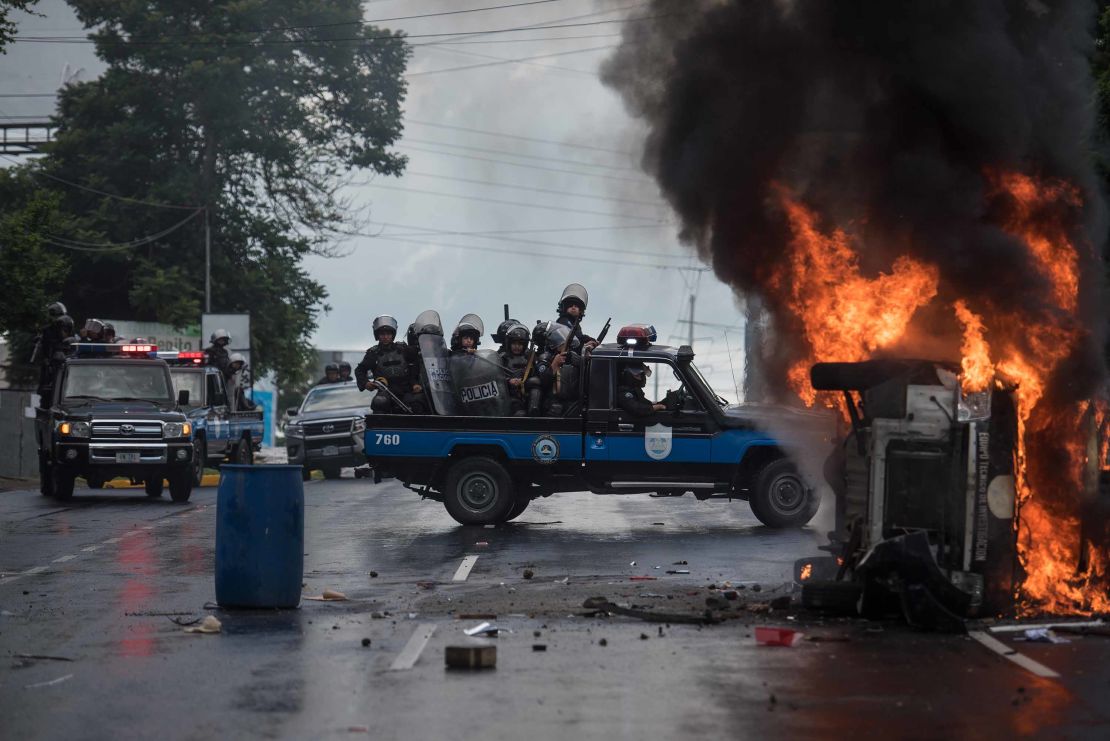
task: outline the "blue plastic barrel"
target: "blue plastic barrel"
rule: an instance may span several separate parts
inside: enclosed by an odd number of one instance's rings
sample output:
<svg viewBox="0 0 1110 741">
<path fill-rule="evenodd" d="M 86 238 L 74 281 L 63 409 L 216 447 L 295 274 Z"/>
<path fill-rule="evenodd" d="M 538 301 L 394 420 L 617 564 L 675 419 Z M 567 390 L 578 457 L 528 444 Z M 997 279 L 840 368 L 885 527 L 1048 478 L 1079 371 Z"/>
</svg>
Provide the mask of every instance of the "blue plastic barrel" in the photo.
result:
<svg viewBox="0 0 1110 741">
<path fill-rule="evenodd" d="M 291 608 L 299 605 L 303 578 L 304 502 L 301 465 L 222 465 L 218 492 L 215 567 L 215 585 L 217 602 L 224 607 Z"/>
</svg>

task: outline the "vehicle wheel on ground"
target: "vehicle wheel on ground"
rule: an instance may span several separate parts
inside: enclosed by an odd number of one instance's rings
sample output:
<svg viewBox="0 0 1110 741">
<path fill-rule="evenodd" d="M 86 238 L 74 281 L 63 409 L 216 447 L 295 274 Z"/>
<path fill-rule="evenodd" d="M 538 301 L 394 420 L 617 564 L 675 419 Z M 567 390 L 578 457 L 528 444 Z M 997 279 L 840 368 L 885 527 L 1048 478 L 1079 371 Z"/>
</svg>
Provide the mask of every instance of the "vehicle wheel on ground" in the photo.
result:
<svg viewBox="0 0 1110 741">
<path fill-rule="evenodd" d="M 444 487 L 444 503 L 449 514 L 458 522 L 465 525 L 477 525 L 494 524 L 505 521 L 515 502 L 515 491 L 511 477 L 502 465 L 488 457 L 475 456 L 462 458 L 448 470 Z"/>
<path fill-rule="evenodd" d="M 176 503 L 183 503 L 189 500 L 193 486 L 193 473 L 192 469 L 187 469 L 171 474 L 169 481 L 170 496 L 172 501 Z"/>
<path fill-rule="evenodd" d="M 53 482 L 51 472 L 51 468 L 44 456 L 40 455 L 39 460 L 40 491 L 43 496 L 50 497 L 54 496 Z"/>
<path fill-rule="evenodd" d="M 325 479 L 337 479 L 341 478 L 341 468 L 338 466 L 327 466 L 322 469 Z"/>
<path fill-rule="evenodd" d="M 513 505 L 505 519 L 505 521 L 510 521 L 521 515 L 527 508 L 531 501 L 531 497 L 527 496 L 527 494 L 521 494 L 515 497 Z"/>
<path fill-rule="evenodd" d="M 312 470 L 306 467 L 302 467 L 302 481 L 306 482 L 311 480 L 311 476 Z"/>
<path fill-rule="evenodd" d="M 157 479 L 147 479 L 144 483 L 144 488 L 148 497 L 153 498 L 161 497 L 162 493 L 163 493 L 164 481 L 162 477 L 158 477 Z"/>
<path fill-rule="evenodd" d="M 85 478 L 88 489 L 102 489 L 106 482 L 103 478 L 92 476 Z"/>
<path fill-rule="evenodd" d="M 253 462 L 253 453 L 252 444 L 249 438 L 245 437 L 241 439 L 236 447 L 235 456 L 235 463 L 243 465 L 251 465 Z"/>
<path fill-rule="evenodd" d="M 819 497 L 806 483 L 792 462 L 783 457 L 766 465 L 757 476 L 756 483 L 750 494 L 749 503 L 753 513 L 760 522 L 769 527 L 778 528 L 801 527 L 808 523 L 816 513 L 820 503 Z"/>
<path fill-rule="evenodd" d="M 857 614 L 857 606 L 863 590 L 861 584 L 847 581 L 810 581 L 802 584 L 802 603 L 805 608 L 840 614 Z"/>
<path fill-rule="evenodd" d="M 206 440 L 202 437 L 196 437 L 193 442 L 193 448 L 192 453 L 193 457 L 192 470 L 192 478 L 194 486 L 200 486 L 202 482 L 207 455 Z"/>
<path fill-rule="evenodd" d="M 55 498 L 61 500 L 68 500 L 72 498 L 74 490 L 75 478 L 75 474 L 64 467 L 56 464 L 51 467 L 51 487 Z"/>
</svg>

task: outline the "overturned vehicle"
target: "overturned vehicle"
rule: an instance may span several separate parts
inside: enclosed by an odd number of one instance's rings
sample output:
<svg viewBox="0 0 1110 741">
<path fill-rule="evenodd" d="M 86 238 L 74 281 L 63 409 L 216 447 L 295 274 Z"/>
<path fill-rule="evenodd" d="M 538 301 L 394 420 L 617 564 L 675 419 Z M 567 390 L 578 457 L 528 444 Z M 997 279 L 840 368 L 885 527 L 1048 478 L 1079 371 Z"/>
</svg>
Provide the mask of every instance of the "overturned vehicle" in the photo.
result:
<svg viewBox="0 0 1110 741">
<path fill-rule="evenodd" d="M 816 390 L 842 393 L 850 427 L 825 465 L 825 478 L 836 494 L 836 522 L 827 559 L 801 559 L 796 565 L 795 579 L 802 584 L 802 601 L 808 607 L 860 613 L 871 618 L 899 611 L 911 625 L 929 629 L 959 629 L 965 618 L 1012 613 L 1014 589 L 1019 579 L 1014 521 L 1016 501 L 1014 466 L 1018 418 L 1012 392 L 998 388 L 970 394 L 961 390 L 957 366 L 942 362 L 892 359 L 850 363 L 821 363 L 811 369 L 811 383 Z"/>
</svg>

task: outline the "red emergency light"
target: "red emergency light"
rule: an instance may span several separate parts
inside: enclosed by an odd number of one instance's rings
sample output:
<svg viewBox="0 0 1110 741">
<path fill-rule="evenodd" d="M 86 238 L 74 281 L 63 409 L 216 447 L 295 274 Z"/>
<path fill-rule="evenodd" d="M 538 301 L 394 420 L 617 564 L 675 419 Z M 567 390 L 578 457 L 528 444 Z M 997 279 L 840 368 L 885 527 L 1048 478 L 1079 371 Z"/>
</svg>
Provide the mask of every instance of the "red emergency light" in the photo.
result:
<svg viewBox="0 0 1110 741">
<path fill-rule="evenodd" d="M 157 352 L 158 349 L 157 345 L 147 344 L 125 344 L 120 347 L 120 353 L 146 353 Z"/>
<path fill-rule="evenodd" d="M 190 360 L 194 364 L 202 364 L 205 359 L 206 353 L 202 351 L 193 351 L 189 352 L 179 352 L 177 356 L 177 360 Z"/>
<path fill-rule="evenodd" d="M 632 349 L 648 349 L 657 339 L 657 333 L 653 325 L 642 324 L 635 324 L 622 327 L 618 333 L 618 345 Z"/>
</svg>

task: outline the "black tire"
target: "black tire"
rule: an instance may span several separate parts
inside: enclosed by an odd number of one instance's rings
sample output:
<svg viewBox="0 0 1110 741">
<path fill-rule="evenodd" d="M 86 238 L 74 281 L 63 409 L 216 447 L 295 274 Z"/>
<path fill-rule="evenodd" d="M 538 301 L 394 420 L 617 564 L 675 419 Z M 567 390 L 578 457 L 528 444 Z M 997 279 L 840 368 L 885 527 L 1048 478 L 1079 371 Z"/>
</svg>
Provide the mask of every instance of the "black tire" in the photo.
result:
<svg viewBox="0 0 1110 741">
<path fill-rule="evenodd" d="M 206 439 L 202 436 L 198 436 L 193 440 L 192 480 L 194 485 L 199 487 L 202 483 L 207 455 Z"/>
<path fill-rule="evenodd" d="M 51 465 L 51 472 L 50 476 L 53 493 L 53 497 L 59 500 L 64 501 L 71 499 L 73 495 L 76 475 L 73 472 L 58 464 Z"/>
<path fill-rule="evenodd" d="M 495 524 L 506 520 L 515 502 L 515 493 L 512 479 L 503 466 L 491 458 L 476 456 L 462 458 L 449 468 L 444 487 L 444 504 L 449 514 L 458 522 L 465 525 L 478 525 Z"/>
<path fill-rule="evenodd" d="M 184 503 L 189 500 L 193 486 L 193 470 L 189 468 L 171 474 L 169 478 L 169 487 L 171 500 L 176 503 Z"/>
<path fill-rule="evenodd" d="M 103 488 L 106 482 L 104 479 L 96 476 L 85 477 L 87 488 L 98 490 Z"/>
<path fill-rule="evenodd" d="M 312 470 L 306 467 L 302 467 L 302 481 L 307 482 L 311 480 Z"/>
<path fill-rule="evenodd" d="M 757 476 L 755 486 L 751 491 L 749 502 L 752 512 L 761 523 L 772 528 L 803 527 L 814 517 L 820 504 L 820 500 L 815 491 L 808 486 L 792 462 L 783 457 L 766 465 Z"/>
<path fill-rule="evenodd" d="M 341 478 L 341 467 L 337 466 L 325 466 L 322 470 L 325 479 L 332 480 Z"/>
<path fill-rule="evenodd" d="M 147 496 L 151 498 L 157 498 L 162 496 L 164 484 L 164 480 L 160 475 L 157 479 L 146 479 L 144 483 L 144 488 Z"/>
<path fill-rule="evenodd" d="M 235 451 L 235 463 L 242 465 L 253 465 L 253 453 L 252 444 L 250 438 L 246 436 L 240 439 Z"/>
<path fill-rule="evenodd" d="M 518 495 L 515 499 L 513 505 L 505 519 L 505 521 L 510 521 L 521 515 L 527 508 L 531 501 L 531 498 L 526 495 Z"/>
<path fill-rule="evenodd" d="M 51 467 L 45 456 L 40 454 L 39 459 L 40 493 L 44 496 L 49 498 L 54 496 L 53 482 L 52 477 Z"/>
<path fill-rule="evenodd" d="M 858 583 L 845 581 L 813 581 L 802 584 L 802 605 L 809 609 L 839 614 L 857 614 L 859 601 L 863 590 L 862 585 Z"/>
</svg>

